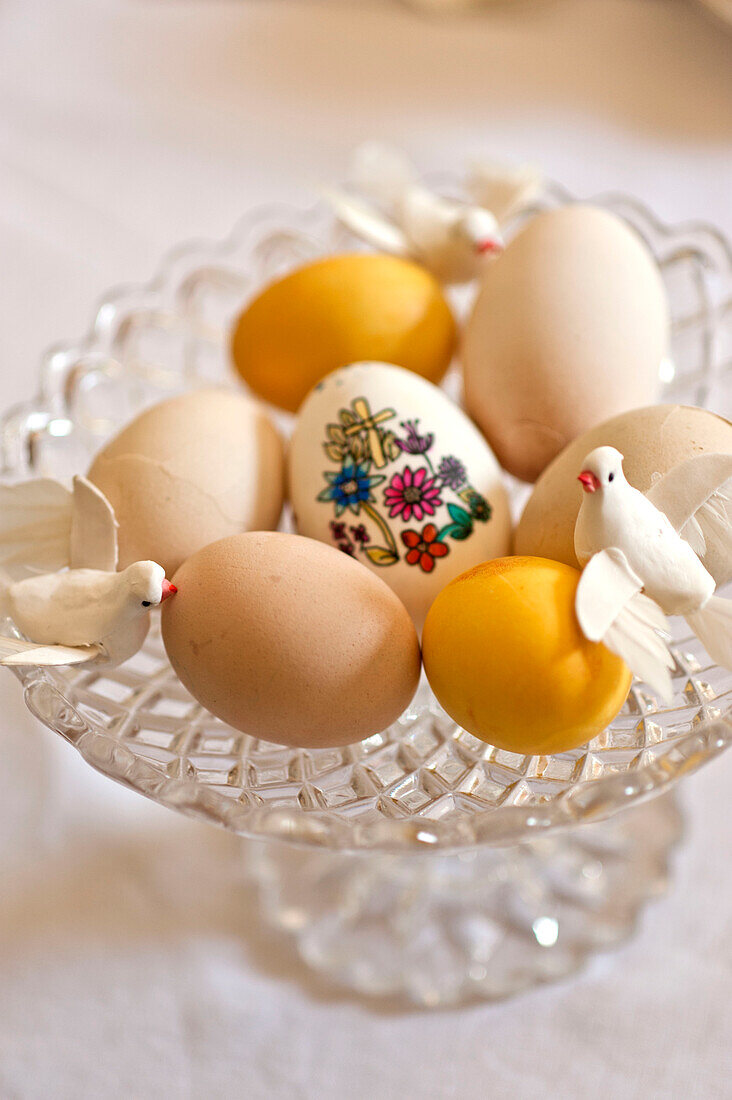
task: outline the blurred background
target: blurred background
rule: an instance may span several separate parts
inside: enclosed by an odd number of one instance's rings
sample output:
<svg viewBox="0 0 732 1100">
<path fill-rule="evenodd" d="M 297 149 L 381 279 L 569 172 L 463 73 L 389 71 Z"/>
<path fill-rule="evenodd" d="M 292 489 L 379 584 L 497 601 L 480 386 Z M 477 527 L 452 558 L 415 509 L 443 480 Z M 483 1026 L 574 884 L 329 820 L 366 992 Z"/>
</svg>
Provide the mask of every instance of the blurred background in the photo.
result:
<svg viewBox="0 0 732 1100">
<path fill-rule="evenodd" d="M 617 189 L 640 197 L 665 220 L 707 219 L 732 235 L 732 33 L 724 20 L 724 0 L 489 0 L 461 13 L 446 0 L 406 4 L 384 0 L 4 0 L 0 6 L 0 257 L 2 262 L 0 399 L 4 408 L 32 393 L 39 355 L 48 344 L 82 333 L 102 292 L 111 284 L 148 279 L 164 251 L 182 238 L 223 235 L 249 206 L 276 198 L 309 203 L 319 182 L 343 176 L 352 146 L 372 137 L 398 144 L 424 169 L 459 168 L 471 154 L 534 163 L 582 197 Z M 723 1097 L 732 1073 L 729 1015 L 732 832 L 729 810 L 732 758 L 723 759 L 683 785 L 688 828 L 668 897 L 646 910 L 638 937 L 574 979 L 512 1002 L 430 1014 L 375 1008 L 322 985 L 297 962 L 289 946 L 261 935 L 236 839 L 148 804 L 91 772 L 74 751 L 32 720 L 10 673 L 0 678 L 0 1097 L 301 1097 L 502 1096 Z"/>
</svg>

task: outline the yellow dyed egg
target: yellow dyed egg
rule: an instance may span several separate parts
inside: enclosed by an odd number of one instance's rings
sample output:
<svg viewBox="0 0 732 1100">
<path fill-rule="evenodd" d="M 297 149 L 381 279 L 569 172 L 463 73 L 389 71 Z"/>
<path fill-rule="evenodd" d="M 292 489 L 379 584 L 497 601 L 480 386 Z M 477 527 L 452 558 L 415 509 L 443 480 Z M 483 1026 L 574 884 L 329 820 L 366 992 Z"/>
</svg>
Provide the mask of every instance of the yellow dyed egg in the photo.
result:
<svg viewBox="0 0 732 1100">
<path fill-rule="evenodd" d="M 434 382 L 440 382 L 450 363 L 456 343 L 456 325 L 437 280 L 421 266 L 392 256 L 366 253 L 333 256 L 305 265 L 265 288 L 245 309 L 236 322 L 232 340 L 233 361 L 240 375 L 255 393 L 281 408 L 295 412 L 310 389 L 330 372 L 355 361 L 376 360 L 398 364 Z"/>
<path fill-rule="evenodd" d="M 632 677 L 625 663 L 600 643 L 588 642 L 579 627 L 573 606 L 580 572 L 566 565 L 535 557 L 505 557 L 484 563 L 462 574 L 443 589 L 430 608 L 423 632 L 423 662 L 429 682 L 441 705 L 458 724 L 481 740 L 518 754 L 551 754 L 569 750 L 589 742 L 614 719 L 627 697 Z"/>
</svg>

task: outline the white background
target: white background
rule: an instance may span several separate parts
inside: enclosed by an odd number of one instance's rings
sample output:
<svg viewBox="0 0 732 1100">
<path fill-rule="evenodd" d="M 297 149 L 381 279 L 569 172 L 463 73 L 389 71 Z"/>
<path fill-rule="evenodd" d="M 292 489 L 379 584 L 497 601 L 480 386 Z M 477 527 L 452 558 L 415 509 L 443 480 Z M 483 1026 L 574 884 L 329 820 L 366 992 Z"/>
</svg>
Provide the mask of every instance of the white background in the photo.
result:
<svg viewBox="0 0 732 1100">
<path fill-rule="evenodd" d="M 342 176 L 350 147 L 363 138 L 380 137 L 404 144 L 426 170 L 456 164 L 474 152 L 533 161 L 580 194 L 622 188 L 648 201 L 668 221 L 705 217 L 732 234 L 732 33 L 690 0 L 513 0 L 469 19 L 428 21 L 387 0 L 228 0 L 1 0 L 0 13 L 0 400 L 3 407 L 30 394 L 39 353 L 48 343 L 81 333 L 101 292 L 112 283 L 146 278 L 167 246 L 192 235 L 223 235 L 247 205 L 276 197 L 301 200 L 318 181 Z M 378 1012 L 308 976 L 286 947 L 263 937 L 240 879 L 236 840 L 178 818 L 103 780 L 25 712 L 15 680 L 1 674 L 0 708 L 0 1098 L 356 1097 L 716 1097 L 731 1096 L 732 825 L 729 814 L 732 758 L 718 762 L 683 784 L 688 828 L 670 894 L 645 912 L 638 936 L 621 950 L 597 960 L 579 977 L 507 1004 L 431 1014 Z"/>
</svg>

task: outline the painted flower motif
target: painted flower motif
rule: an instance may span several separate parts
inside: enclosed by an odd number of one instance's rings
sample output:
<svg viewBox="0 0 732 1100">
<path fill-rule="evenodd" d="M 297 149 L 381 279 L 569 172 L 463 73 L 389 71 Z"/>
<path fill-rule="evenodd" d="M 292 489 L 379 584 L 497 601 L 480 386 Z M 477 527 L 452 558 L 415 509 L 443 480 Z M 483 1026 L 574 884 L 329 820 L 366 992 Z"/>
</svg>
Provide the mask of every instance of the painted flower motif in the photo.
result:
<svg viewBox="0 0 732 1100">
<path fill-rule="evenodd" d="M 347 508 L 354 514 L 358 515 L 362 503 L 373 501 L 372 489 L 385 480 L 384 476 L 374 476 L 369 474 L 369 464 L 346 462 L 338 472 L 325 472 L 325 477 L 329 484 L 318 496 L 317 500 L 326 502 L 330 501 L 334 503 L 336 516 L 340 516 Z"/>
<path fill-rule="evenodd" d="M 351 459 L 355 462 L 360 462 L 367 458 L 367 449 L 363 440 L 357 435 L 347 436 L 344 426 L 333 423 L 326 426 L 326 434 L 328 442 L 323 445 L 326 453 L 331 460 L 337 463 L 342 463 Z"/>
<path fill-rule="evenodd" d="M 382 431 L 380 436 L 381 440 L 381 444 L 384 452 L 389 461 L 393 461 L 400 456 L 401 452 L 400 443 L 393 431 Z"/>
<path fill-rule="evenodd" d="M 355 550 L 353 544 L 349 541 L 345 541 L 338 544 L 338 549 L 352 557 L 355 557 Z"/>
<path fill-rule="evenodd" d="M 454 456 L 445 456 L 440 462 L 437 468 L 437 474 L 441 478 L 444 485 L 456 492 L 464 485 L 467 479 L 467 473 L 463 464 Z"/>
<path fill-rule="evenodd" d="M 334 540 L 337 541 L 342 540 L 347 538 L 347 534 L 346 523 L 339 521 L 330 521 L 330 527 Z"/>
<path fill-rule="evenodd" d="M 406 561 L 409 565 L 419 565 L 423 572 L 430 573 L 434 568 L 436 559 L 446 556 L 449 552 L 449 548 L 445 543 L 438 540 L 438 532 L 435 524 L 427 524 L 422 530 L 421 534 L 411 529 L 401 532 L 401 539 L 407 548 Z"/>
<path fill-rule="evenodd" d="M 356 462 L 370 460 L 378 468 L 398 457 L 401 452 L 394 432 L 383 427 L 383 423 L 393 418 L 396 414 L 395 410 L 387 408 L 372 414 L 368 401 L 363 397 L 357 397 L 352 403 L 351 408 L 341 409 L 339 413 L 340 424 L 331 424 L 325 427 L 329 442 L 323 445 L 329 457 L 335 461 L 344 461 L 351 455 Z"/>
<path fill-rule="evenodd" d="M 369 536 L 364 524 L 360 524 L 357 526 L 352 526 L 350 529 L 354 541 L 362 545 L 369 542 Z"/>
<path fill-rule="evenodd" d="M 459 494 L 468 506 L 472 517 L 481 522 L 486 522 L 490 520 L 492 513 L 492 509 L 490 505 L 482 495 L 472 488 L 468 487 Z"/>
<path fill-rule="evenodd" d="M 432 446 L 434 440 L 434 436 L 431 432 L 425 435 L 420 435 L 417 430 L 419 420 L 418 418 L 412 421 L 401 422 L 401 427 L 405 429 L 407 434 L 405 439 L 401 439 L 397 440 L 398 447 L 403 451 L 410 454 L 425 454 Z"/>
<path fill-rule="evenodd" d="M 422 467 L 413 472 L 407 465 L 401 473 L 394 474 L 389 485 L 384 492 L 384 498 L 391 518 L 399 516 L 405 521 L 409 521 L 412 516 L 419 522 L 425 515 L 434 516 L 436 507 L 441 506 L 440 488 L 435 479 L 427 476 L 428 472 L 427 467 Z"/>
</svg>

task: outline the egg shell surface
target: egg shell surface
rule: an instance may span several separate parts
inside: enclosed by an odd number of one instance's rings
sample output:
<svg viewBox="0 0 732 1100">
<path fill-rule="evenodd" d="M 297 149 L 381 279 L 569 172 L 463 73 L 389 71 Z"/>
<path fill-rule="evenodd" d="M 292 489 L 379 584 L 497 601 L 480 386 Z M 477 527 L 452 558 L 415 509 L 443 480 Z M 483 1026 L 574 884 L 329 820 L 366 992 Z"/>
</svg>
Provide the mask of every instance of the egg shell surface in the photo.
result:
<svg viewBox="0 0 732 1100">
<path fill-rule="evenodd" d="M 654 474 L 664 474 L 682 461 L 702 453 L 732 453 L 732 424 L 707 410 L 689 406 L 657 405 L 628 412 L 600 424 L 571 443 L 548 467 L 537 482 L 525 508 L 515 532 L 514 549 L 517 554 L 543 556 L 578 567 L 574 546 L 574 529 L 582 498 L 582 488 L 577 479 L 585 457 L 596 447 L 606 445 L 614 447 L 624 455 L 623 469 L 628 483 L 645 493 L 651 486 Z M 710 560 L 716 576 L 732 576 L 732 566 Z"/>
<path fill-rule="evenodd" d="M 311 388 L 329 372 L 358 360 L 374 359 L 392 361 L 437 383 L 445 375 L 456 346 L 456 326 L 448 304 L 436 279 L 425 269 L 409 261 L 387 255 L 362 253 L 332 256 L 304 265 L 265 288 L 242 312 L 233 330 L 232 359 L 241 376 L 255 393 L 281 408 L 295 412 Z"/>
<path fill-rule="evenodd" d="M 419 629 L 434 595 L 452 578 L 478 562 L 508 553 L 511 534 L 508 500 L 497 461 L 477 428 L 439 388 L 399 367 L 382 363 L 358 363 L 333 373 L 316 386 L 302 406 L 291 441 L 288 458 L 290 496 L 299 532 L 337 547 L 356 558 L 389 585 L 405 604 Z"/>
<path fill-rule="evenodd" d="M 521 754 L 548 754 L 567 751 L 591 740 L 613 720 L 626 699 L 633 678 L 624 662 L 600 643 L 589 642 L 581 631 L 573 608 L 580 572 L 560 563 L 529 557 L 509 557 L 482 564 L 455 579 L 438 595 L 427 616 L 423 638 L 424 667 L 431 686 L 441 705 L 456 722 L 479 739 L 508 751 Z"/>
<path fill-rule="evenodd" d="M 246 395 L 225 389 L 200 389 L 166 400 L 146 410 L 117 434 L 97 455 L 87 475 L 109 499 L 118 520 L 119 568 L 138 560 L 155 560 L 170 577 L 186 558 L 201 547 L 221 537 L 243 531 L 276 527 L 282 510 L 284 491 L 284 448 L 278 432 L 263 409 Z"/>
<path fill-rule="evenodd" d="M 292 746 L 315 747 L 346 745 L 381 731 L 397 719 L 412 699 L 420 676 L 420 651 L 415 629 L 403 605 L 386 585 L 348 557 L 323 544 L 294 535 L 275 532 L 256 532 L 230 537 L 203 548 L 187 560 L 173 577 L 179 592 L 163 605 L 162 628 L 166 651 L 181 681 L 202 705 L 225 722 L 254 737 Z"/>
<path fill-rule="evenodd" d="M 669 313 L 665 290 L 654 260 L 639 236 L 615 215 L 590 206 L 573 205 L 535 215 L 486 270 L 464 333 L 462 349 L 466 408 L 484 432 L 505 470 L 527 481 L 534 481 L 563 447 L 598 422 L 637 406 L 649 404 L 657 398 L 660 363 L 668 351 Z"/>
</svg>

